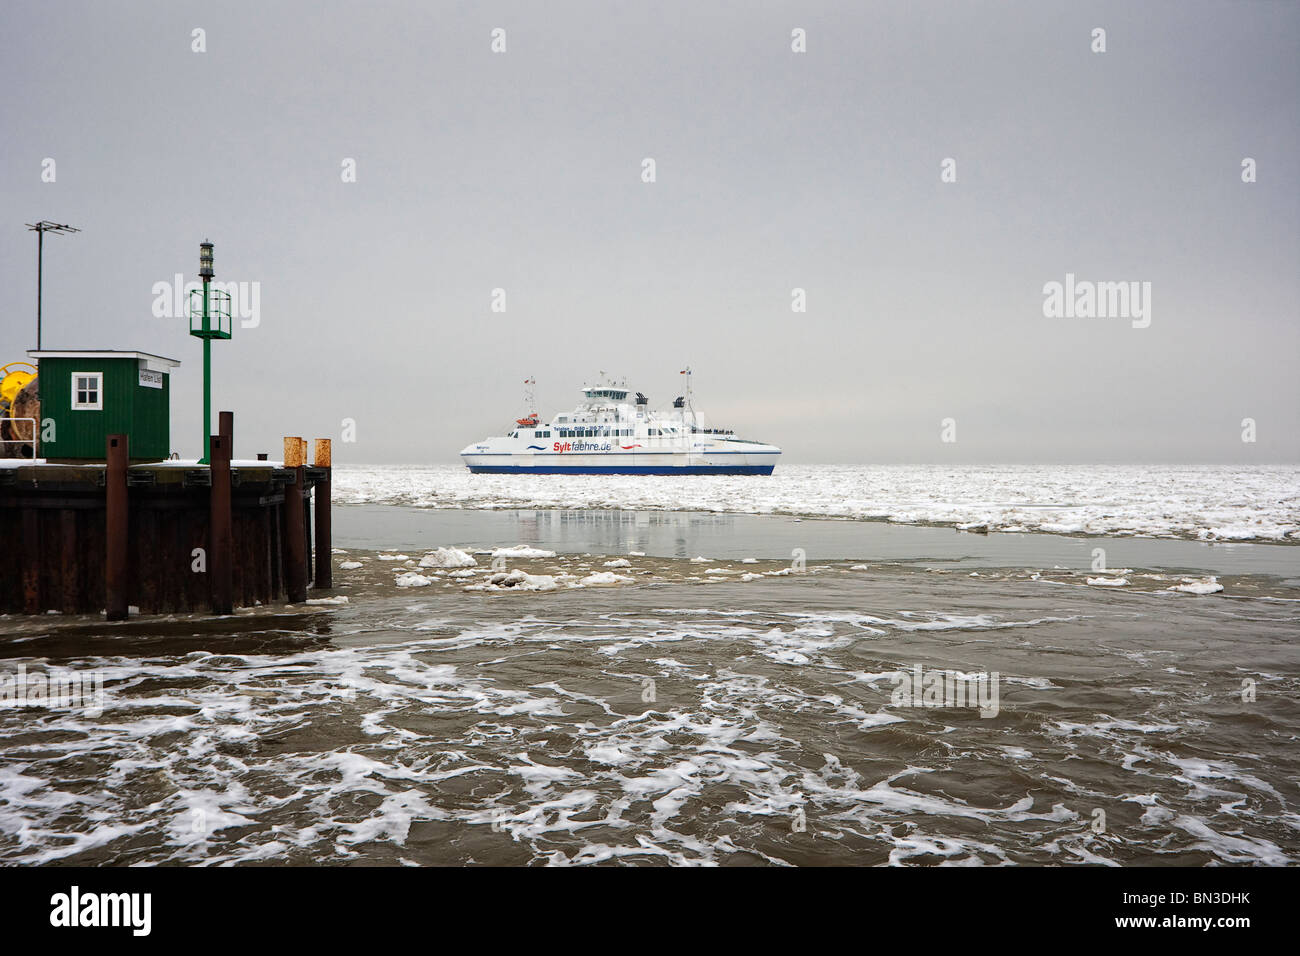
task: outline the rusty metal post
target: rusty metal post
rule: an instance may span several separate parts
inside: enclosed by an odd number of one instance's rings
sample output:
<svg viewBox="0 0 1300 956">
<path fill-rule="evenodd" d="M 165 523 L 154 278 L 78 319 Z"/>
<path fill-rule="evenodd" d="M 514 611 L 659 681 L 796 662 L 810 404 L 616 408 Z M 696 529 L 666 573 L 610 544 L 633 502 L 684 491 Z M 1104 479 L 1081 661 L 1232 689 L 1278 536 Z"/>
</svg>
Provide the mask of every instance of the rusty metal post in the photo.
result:
<svg viewBox="0 0 1300 956">
<path fill-rule="evenodd" d="M 107 473 L 106 478 L 106 552 L 105 572 L 106 614 L 109 621 L 125 620 L 128 616 L 127 578 L 128 572 L 128 511 L 127 472 L 129 455 L 127 434 L 107 435 L 106 442 Z"/>
<path fill-rule="evenodd" d="M 307 587 L 306 520 L 304 495 L 305 483 L 305 441 L 296 437 L 285 437 L 284 442 L 284 466 L 293 472 L 294 480 L 292 484 L 285 487 L 284 516 L 284 552 L 286 596 L 289 603 L 299 603 L 306 600 Z"/>
<path fill-rule="evenodd" d="M 218 433 L 227 439 L 228 452 L 227 461 L 234 459 L 233 446 L 233 412 L 229 411 L 221 411 L 219 414 L 219 422 Z"/>
<path fill-rule="evenodd" d="M 324 476 L 318 479 L 315 486 L 314 520 L 315 530 L 315 572 L 314 587 L 322 589 L 332 588 L 332 541 L 331 518 L 331 439 L 315 439 L 313 466 L 324 471 Z"/>
<path fill-rule="evenodd" d="M 233 609 L 233 550 L 231 484 L 231 436 L 227 434 L 210 435 L 210 482 L 209 551 L 207 558 L 211 607 L 214 614 L 230 614 Z M 221 413 L 223 419 L 230 413 Z"/>
</svg>

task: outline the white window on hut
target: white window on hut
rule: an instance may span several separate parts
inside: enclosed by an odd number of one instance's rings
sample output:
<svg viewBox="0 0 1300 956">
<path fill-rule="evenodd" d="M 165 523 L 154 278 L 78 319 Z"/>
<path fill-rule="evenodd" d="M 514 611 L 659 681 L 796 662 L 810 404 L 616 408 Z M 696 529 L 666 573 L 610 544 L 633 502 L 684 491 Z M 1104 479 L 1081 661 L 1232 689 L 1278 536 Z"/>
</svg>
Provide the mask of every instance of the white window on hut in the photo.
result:
<svg viewBox="0 0 1300 956">
<path fill-rule="evenodd" d="M 73 372 L 72 377 L 72 409 L 77 410 L 102 410 L 102 372 Z"/>
</svg>

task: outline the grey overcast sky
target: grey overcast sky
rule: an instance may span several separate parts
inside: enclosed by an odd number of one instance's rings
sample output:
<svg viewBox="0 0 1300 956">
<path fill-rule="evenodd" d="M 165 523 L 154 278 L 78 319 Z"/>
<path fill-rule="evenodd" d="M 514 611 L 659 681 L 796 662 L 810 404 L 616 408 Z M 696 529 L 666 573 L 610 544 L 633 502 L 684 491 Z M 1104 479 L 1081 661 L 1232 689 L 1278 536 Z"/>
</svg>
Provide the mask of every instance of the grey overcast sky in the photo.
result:
<svg viewBox="0 0 1300 956">
<path fill-rule="evenodd" d="M 542 414 L 573 407 L 579 386 L 604 370 L 667 404 L 691 364 L 699 406 L 716 422 L 779 445 L 796 462 L 1293 462 L 1300 459 L 1300 4 L 1286 0 L 1183 2 L 600 3 L 82 2 L 6 0 L 0 38 L 0 256 L 5 362 L 23 358 L 35 340 L 36 238 L 22 226 L 41 217 L 82 227 L 83 233 L 46 239 L 45 348 L 138 348 L 183 360 L 173 375 L 173 443 L 184 457 L 199 453 L 201 349 L 180 318 L 155 318 L 153 285 L 196 273 L 199 241 L 215 241 L 217 279 L 260 284 L 260 323 L 214 345 L 214 406 L 236 412 L 236 454 L 279 453 L 282 434 L 339 437 L 342 419 L 355 419 L 357 443 L 336 448 L 339 462 L 451 462 L 466 443 L 503 430 L 522 410 L 522 380 L 535 373 Z M 1151 282 L 1149 328 L 1122 318 L 1044 317 L 1044 284 L 1078 280 Z M 956 419 L 956 443 L 941 442 L 942 419 Z M 1256 420 L 1257 442 L 1242 442 L 1242 419 Z M 807 312 L 792 312 L 793 288 L 806 290 Z M 944 159 L 956 160 L 956 183 L 940 181 Z M 506 53 L 491 51 L 493 28 L 505 30 Z M 494 288 L 506 290 L 506 312 L 491 311 Z M 794 29 L 806 30 L 806 53 L 791 50 Z M 1257 182 L 1243 183 L 1243 159 L 1254 159 Z M 655 159 L 656 181 L 642 182 L 644 158 Z M 205 30 L 206 53 L 193 52 L 195 28 Z M 1105 29 L 1105 53 L 1093 52 L 1095 27 Z M 342 181 L 346 158 L 356 161 L 356 182 Z"/>
</svg>

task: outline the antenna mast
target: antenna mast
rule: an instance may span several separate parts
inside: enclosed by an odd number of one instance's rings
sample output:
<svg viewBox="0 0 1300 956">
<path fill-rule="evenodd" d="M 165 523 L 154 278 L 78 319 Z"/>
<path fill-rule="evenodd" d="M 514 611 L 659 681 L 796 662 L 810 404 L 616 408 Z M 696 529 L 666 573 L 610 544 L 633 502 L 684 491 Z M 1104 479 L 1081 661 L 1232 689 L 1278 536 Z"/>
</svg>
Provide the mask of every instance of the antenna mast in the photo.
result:
<svg viewBox="0 0 1300 956">
<path fill-rule="evenodd" d="M 37 307 L 37 333 L 36 346 L 39 351 L 42 347 L 42 297 L 43 275 L 43 238 L 46 233 L 60 234 L 78 233 L 81 229 L 65 224 L 56 223 L 45 220 L 40 220 L 32 224 L 26 224 L 28 231 L 36 231 L 38 235 L 38 284 Z"/>
<path fill-rule="evenodd" d="M 698 424 L 693 405 L 692 376 L 692 369 L 688 366 L 679 373 L 685 377 L 685 385 L 684 406 L 682 417 L 684 422 L 688 421 L 692 427 L 696 427 Z M 689 413 L 689 420 L 687 417 Z"/>
</svg>

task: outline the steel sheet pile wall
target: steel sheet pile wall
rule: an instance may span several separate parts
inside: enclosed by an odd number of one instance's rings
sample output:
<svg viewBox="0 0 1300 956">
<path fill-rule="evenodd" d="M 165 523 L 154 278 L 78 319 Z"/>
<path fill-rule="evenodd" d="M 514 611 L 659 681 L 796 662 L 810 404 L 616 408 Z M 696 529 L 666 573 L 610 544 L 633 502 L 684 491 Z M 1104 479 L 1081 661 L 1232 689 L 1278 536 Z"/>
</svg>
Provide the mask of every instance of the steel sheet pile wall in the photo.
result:
<svg viewBox="0 0 1300 956">
<path fill-rule="evenodd" d="M 224 588 L 213 572 L 228 561 L 229 603 L 238 608 L 303 597 L 313 564 L 310 519 L 313 486 L 328 481 L 328 468 L 301 466 L 287 468 L 269 464 L 229 466 L 229 535 L 221 533 L 221 476 L 213 489 L 213 469 L 201 466 L 134 465 L 125 471 L 125 538 L 123 584 L 118 600 L 146 614 L 213 610 L 225 613 Z M 111 469 L 104 466 L 34 464 L 0 469 L 0 537 L 10 571 L 0 575 L 0 613 L 96 613 L 114 610 L 113 576 Z M 316 574 L 320 586 L 329 587 L 330 541 L 317 541 Z M 229 455 L 228 434 L 216 446 Z M 217 537 L 212 536 L 214 507 L 217 511 Z M 230 551 L 223 557 L 221 540 Z"/>
</svg>

